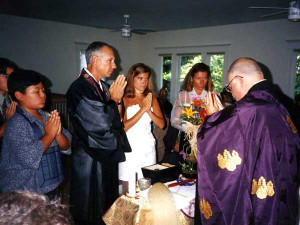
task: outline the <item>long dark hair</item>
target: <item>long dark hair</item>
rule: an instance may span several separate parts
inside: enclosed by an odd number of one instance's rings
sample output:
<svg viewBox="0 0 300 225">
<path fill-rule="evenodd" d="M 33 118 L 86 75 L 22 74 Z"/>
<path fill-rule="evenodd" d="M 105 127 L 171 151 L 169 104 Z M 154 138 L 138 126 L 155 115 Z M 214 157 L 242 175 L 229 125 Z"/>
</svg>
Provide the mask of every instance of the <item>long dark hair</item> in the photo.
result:
<svg viewBox="0 0 300 225">
<path fill-rule="evenodd" d="M 196 73 L 201 72 L 206 72 L 207 74 L 208 81 L 205 87 L 205 90 L 208 90 L 208 86 L 210 85 L 210 90 L 213 90 L 213 83 L 211 78 L 210 67 L 207 65 L 203 63 L 196 63 L 189 71 L 184 80 L 182 85 L 182 89 L 185 91 L 191 91 L 193 88 L 192 79 Z"/>
<path fill-rule="evenodd" d="M 147 96 L 148 93 L 154 93 L 153 90 L 153 86 L 151 78 L 152 73 L 150 68 L 146 65 L 142 63 L 137 63 L 132 66 L 128 72 L 126 80 L 127 80 L 127 86 L 126 86 L 124 95 L 129 98 L 133 98 L 135 97 L 134 78 L 138 75 L 142 73 L 148 73 L 149 75 L 148 85 L 147 86 L 143 93 L 144 96 Z"/>
</svg>

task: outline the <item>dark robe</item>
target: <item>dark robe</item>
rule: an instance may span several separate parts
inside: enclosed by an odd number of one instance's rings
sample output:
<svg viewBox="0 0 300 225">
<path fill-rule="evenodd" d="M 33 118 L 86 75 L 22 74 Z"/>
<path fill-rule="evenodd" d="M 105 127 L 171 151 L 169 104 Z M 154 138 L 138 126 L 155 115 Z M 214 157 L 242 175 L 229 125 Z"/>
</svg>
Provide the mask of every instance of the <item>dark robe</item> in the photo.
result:
<svg viewBox="0 0 300 225">
<path fill-rule="evenodd" d="M 70 209 L 76 223 L 93 225 L 96 224 L 104 224 L 102 217 L 105 212 L 113 203 L 118 197 L 118 163 L 125 161 L 125 156 L 124 152 L 130 152 L 131 149 L 124 131 L 120 118 L 117 105 L 110 97 L 107 85 L 101 80 L 103 91 L 97 82 L 82 69 L 80 77 L 72 83 L 66 95 L 67 105 L 70 118 L 74 131 L 74 135 L 72 147 L 72 171 L 70 201 Z"/>
<path fill-rule="evenodd" d="M 274 96 L 287 110 L 289 113 L 293 122 L 297 129 L 298 130 L 300 130 L 300 115 L 298 109 L 297 111 L 297 107 L 294 102 L 293 99 L 284 94 L 278 86 L 273 84 L 269 81 L 268 80 L 264 80 L 254 85 L 249 91 L 249 92 L 261 90 L 264 90 L 268 92 Z"/>
<path fill-rule="evenodd" d="M 297 181 L 297 160 L 300 148 L 299 136 L 287 110 L 270 92 L 252 90 L 243 99 L 208 117 L 198 131 L 198 201 L 202 224 L 256 224 L 273 224 L 295 224 L 298 212 L 297 207 L 298 196 Z"/>
<path fill-rule="evenodd" d="M 170 120 L 171 114 L 171 113 L 173 106 L 167 99 L 163 102 L 162 103 L 161 99 L 158 98 L 158 103 L 159 101 L 160 108 L 164 115 L 166 115 Z"/>
</svg>

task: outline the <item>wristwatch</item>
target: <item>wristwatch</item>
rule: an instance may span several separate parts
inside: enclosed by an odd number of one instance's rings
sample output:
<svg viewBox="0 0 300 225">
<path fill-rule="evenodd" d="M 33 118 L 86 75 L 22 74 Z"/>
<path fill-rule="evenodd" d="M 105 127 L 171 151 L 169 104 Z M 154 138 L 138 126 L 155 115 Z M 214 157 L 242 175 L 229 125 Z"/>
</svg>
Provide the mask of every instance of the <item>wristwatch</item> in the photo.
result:
<svg viewBox="0 0 300 225">
<path fill-rule="evenodd" d="M 122 104 L 122 101 L 120 99 L 117 104 L 118 106 Z"/>
</svg>

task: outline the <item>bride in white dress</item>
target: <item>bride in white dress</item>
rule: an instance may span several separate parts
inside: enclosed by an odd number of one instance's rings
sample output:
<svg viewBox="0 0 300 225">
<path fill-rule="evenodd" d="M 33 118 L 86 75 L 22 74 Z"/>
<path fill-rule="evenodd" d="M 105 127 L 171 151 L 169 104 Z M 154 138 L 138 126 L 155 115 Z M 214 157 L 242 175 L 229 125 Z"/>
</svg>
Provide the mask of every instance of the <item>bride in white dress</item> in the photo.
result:
<svg viewBox="0 0 300 225">
<path fill-rule="evenodd" d="M 124 126 L 132 151 L 129 153 L 125 153 L 126 157 L 126 161 L 119 164 L 119 179 L 123 181 L 123 193 L 128 190 L 128 186 L 129 176 L 135 173 L 138 173 L 138 178 L 143 177 L 141 169 L 143 167 L 151 165 L 156 163 L 155 140 L 151 131 L 151 122 L 153 121 L 156 126 L 163 128 L 164 124 L 163 116 L 159 106 L 158 101 L 154 95 L 151 80 L 150 82 L 151 74 L 151 69 L 147 66 L 141 63 L 139 63 L 132 66 L 129 71 L 127 77 L 127 86 L 125 90 L 123 101 L 125 109 L 124 117 L 123 118 Z"/>
</svg>

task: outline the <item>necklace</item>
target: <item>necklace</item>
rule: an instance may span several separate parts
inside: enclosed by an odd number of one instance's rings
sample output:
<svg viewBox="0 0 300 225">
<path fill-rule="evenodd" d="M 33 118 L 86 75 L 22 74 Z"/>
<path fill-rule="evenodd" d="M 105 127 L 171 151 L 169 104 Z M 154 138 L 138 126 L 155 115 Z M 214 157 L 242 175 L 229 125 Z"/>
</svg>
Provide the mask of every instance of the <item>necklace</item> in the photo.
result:
<svg viewBox="0 0 300 225">
<path fill-rule="evenodd" d="M 142 91 L 135 89 L 135 91 L 137 94 L 141 94 L 145 91 Z"/>
</svg>

